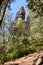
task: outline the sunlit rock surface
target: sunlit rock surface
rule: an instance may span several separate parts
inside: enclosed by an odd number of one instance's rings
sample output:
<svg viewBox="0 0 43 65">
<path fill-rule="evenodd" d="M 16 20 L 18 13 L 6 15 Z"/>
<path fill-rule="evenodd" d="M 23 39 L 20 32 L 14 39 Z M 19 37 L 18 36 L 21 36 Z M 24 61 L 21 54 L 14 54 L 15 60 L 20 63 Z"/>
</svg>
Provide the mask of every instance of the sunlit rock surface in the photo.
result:
<svg viewBox="0 0 43 65">
<path fill-rule="evenodd" d="M 41 50 L 41 51 L 33 53 L 34 54 L 30 54 L 21 58 L 14 60 L 16 61 L 10 61 L 3 64 L 6 65 L 43 65 L 43 50 Z"/>
</svg>

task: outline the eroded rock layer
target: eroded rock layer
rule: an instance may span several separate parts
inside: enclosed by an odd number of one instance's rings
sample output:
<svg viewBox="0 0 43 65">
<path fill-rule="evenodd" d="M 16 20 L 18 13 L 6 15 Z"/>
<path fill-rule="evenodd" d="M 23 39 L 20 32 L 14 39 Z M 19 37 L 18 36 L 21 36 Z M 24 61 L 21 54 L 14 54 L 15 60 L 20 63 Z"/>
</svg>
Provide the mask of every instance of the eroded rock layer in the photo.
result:
<svg viewBox="0 0 43 65">
<path fill-rule="evenodd" d="M 33 53 L 34 54 L 30 54 L 24 57 L 18 59 L 14 61 L 10 61 L 3 64 L 6 65 L 43 65 L 43 50 L 41 50 L 41 51 Z"/>
</svg>

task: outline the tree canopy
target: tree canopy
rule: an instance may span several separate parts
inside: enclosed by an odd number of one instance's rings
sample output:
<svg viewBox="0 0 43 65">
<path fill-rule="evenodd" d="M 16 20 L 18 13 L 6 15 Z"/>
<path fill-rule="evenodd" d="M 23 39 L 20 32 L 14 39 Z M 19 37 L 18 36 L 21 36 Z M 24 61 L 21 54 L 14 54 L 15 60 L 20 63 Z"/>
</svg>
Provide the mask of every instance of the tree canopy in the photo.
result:
<svg viewBox="0 0 43 65">
<path fill-rule="evenodd" d="M 35 12 L 38 13 L 36 14 L 42 16 L 43 14 L 43 0 L 27 0 L 29 9 L 30 9 Z"/>
</svg>

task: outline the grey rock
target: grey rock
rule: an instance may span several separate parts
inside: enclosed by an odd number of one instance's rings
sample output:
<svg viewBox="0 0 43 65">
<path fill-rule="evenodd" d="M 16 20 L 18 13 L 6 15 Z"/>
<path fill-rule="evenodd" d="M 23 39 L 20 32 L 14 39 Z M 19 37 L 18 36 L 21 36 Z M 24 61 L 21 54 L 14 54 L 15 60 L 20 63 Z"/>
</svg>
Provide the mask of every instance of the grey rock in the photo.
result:
<svg viewBox="0 0 43 65">
<path fill-rule="evenodd" d="M 25 10 L 23 6 L 21 9 L 20 7 L 20 9 L 17 13 L 15 18 L 17 21 L 18 18 L 22 18 L 24 21 L 25 17 Z"/>
</svg>

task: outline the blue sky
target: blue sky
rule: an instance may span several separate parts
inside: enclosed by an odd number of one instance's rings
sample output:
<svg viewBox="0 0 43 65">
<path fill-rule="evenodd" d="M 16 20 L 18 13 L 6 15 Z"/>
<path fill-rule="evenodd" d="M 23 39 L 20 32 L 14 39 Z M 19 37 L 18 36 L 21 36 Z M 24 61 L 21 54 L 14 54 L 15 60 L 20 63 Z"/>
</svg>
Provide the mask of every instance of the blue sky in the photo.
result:
<svg viewBox="0 0 43 65">
<path fill-rule="evenodd" d="M 25 7 L 27 3 L 26 4 L 26 0 L 16 0 L 16 2 L 14 2 L 11 4 L 11 8 L 12 10 L 8 12 L 11 13 L 12 13 L 14 17 L 14 19 L 18 10 L 19 12 L 19 10 L 23 5 Z"/>
</svg>

